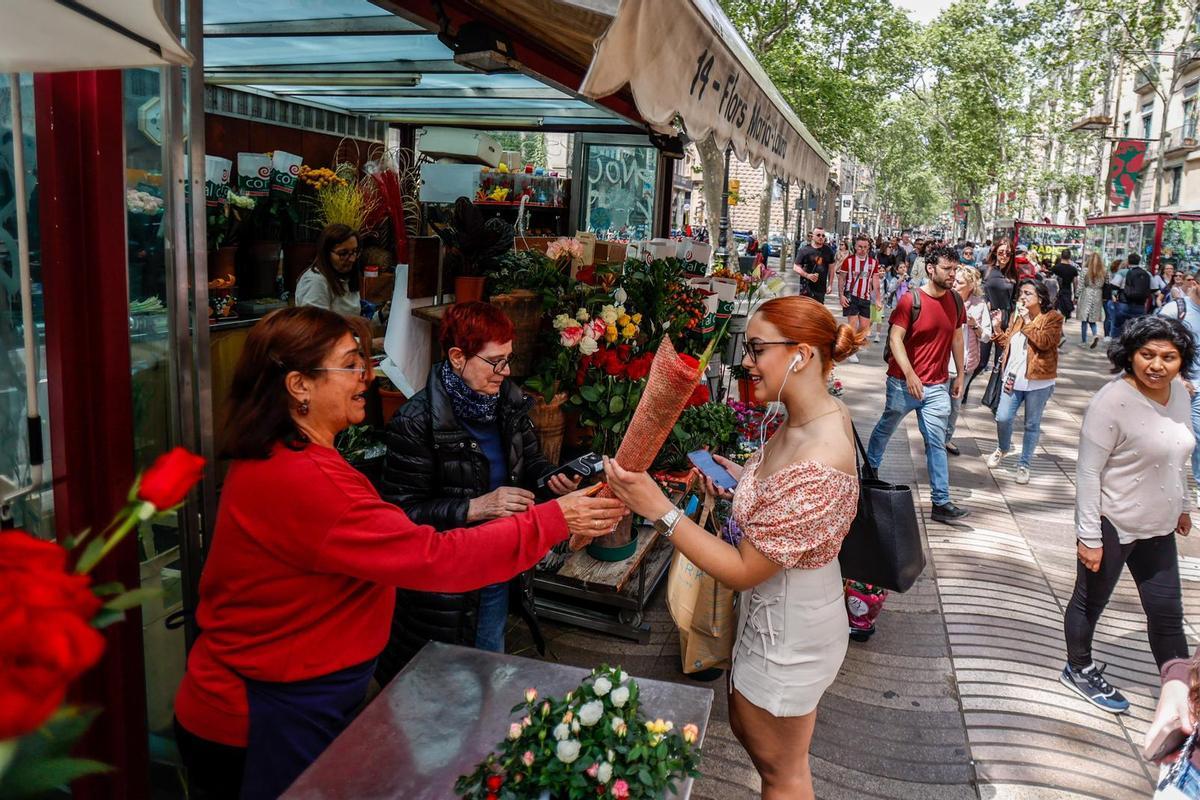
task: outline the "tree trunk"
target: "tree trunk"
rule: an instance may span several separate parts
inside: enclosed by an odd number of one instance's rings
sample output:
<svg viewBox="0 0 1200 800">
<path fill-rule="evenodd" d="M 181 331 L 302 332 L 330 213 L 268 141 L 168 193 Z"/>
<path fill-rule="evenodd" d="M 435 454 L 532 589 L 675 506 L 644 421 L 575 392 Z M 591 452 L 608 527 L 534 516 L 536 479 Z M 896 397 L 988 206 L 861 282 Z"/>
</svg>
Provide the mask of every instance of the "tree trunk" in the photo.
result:
<svg viewBox="0 0 1200 800">
<path fill-rule="evenodd" d="M 757 232 L 760 239 L 764 244 L 768 239 L 770 234 L 771 215 L 774 179 L 767 171 L 764 165 L 763 172 L 764 178 L 763 191 L 760 197 L 759 219 Z"/>
<path fill-rule="evenodd" d="M 723 186 L 724 164 L 724 154 L 711 137 L 697 143 L 697 148 L 701 161 L 703 180 L 703 190 L 705 205 L 705 225 L 707 226 L 712 244 L 717 245 L 719 235 Z"/>
</svg>

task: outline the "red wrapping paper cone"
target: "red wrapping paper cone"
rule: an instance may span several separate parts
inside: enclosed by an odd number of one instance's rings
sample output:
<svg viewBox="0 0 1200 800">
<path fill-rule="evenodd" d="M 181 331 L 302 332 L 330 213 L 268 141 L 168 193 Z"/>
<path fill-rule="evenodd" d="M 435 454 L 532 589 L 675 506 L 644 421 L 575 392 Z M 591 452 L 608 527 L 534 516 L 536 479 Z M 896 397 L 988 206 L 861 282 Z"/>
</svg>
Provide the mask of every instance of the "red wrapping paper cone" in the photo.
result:
<svg viewBox="0 0 1200 800">
<path fill-rule="evenodd" d="M 679 418 L 700 377 L 698 362 L 689 356 L 680 356 L 675 350 L 668 337 L 664 337 L 652 361 L 646 386 L 615 457 L 616 461 L 624 468 L 633 471 L 645 471 L 649 469 Z M 573 536 L 570 543 L 571 550 L 578 550 L 590 542 L 585 537 Z M 619 546 L 626 542 L 604 542 L 607 537 L 602 537 L 595 542 Z M 606 486 L 597 496 L 612 497 L 611 493 Z"/>
</svg>

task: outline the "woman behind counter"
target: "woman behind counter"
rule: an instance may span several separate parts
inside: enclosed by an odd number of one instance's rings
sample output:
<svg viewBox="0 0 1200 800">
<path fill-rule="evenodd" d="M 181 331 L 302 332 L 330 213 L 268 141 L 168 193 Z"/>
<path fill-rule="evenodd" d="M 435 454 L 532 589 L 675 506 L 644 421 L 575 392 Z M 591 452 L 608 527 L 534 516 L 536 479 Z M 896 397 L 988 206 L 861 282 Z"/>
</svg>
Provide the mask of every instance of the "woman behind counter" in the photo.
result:
<svg viewBox="0 0 1200 800">
<path fill-rule="evenodd" d="M 571 494 L 474 528 L 441 531 L 413 522 L 402 510 L 382 500 L 369 481 L 334 450 L 334 436 L 364 419 L 364 397 L 371 375 L 360 342 L 365 341 L 365 324 L 319 308 L 287 308 L 268 315 L 251 330 L 235 373 L 229 401 L 229 442 L 223 455 L 233 460 L 223 487 L 212 544 L 202 574 L 196 620 L 200 630 L 175 700 L 176 734 L 194 800 L 264 800 L 279 796 L 348 724 L 364 698 L 378 655 L 386 643 L 398 585 L 424 591 L 465 592 L 506 580 L 536 563 L 550 548 L 574 532 L 593 537 L 609 532 L 625 511 L 619 502 Z"/>
<path fill-rule="evenodd" d="M 305 271 L 297 281 L 295 296 L 295 306 L 313 306 L 338 313 L 346 317 L 357 317 L 361 315 L 360 286 L 360 276 L 358 267 L 359 241 L 357 232 L 347 225 L 336 223 L 327 226 L 323 229 L 318 241 L 316 258 L 312 267 Z"/>
<path fill-rule="evenodd" d="M 384 497 L 402 508 L 413 521 L 442 530 L 467 526 L 520 513 L 533 504 L 536 481 L 556 469 L 542 454 L 528 412 L 533 403 L 508 376 L 512 354 L 513 324 L 499 308 L 483 301 L 453 305 L 444 315 L 440 336 L 447 359 L 432 366 L 426 387 L 405 404 L 388 424 L 387 451 L 382 487 Z M 543 642 L 533 607 L 531 571 L 468 593 L 432 593 L 400 588 L 391 638 L 380 661 L 378 679 L 385 684 L 426 642 L 433 640 L 503 653 L 510 598 L 528 624 L 540 651 Z M 548 482 L 550 492 L 563 496 L 579 484 L 557 475 Z"/>
</svg>

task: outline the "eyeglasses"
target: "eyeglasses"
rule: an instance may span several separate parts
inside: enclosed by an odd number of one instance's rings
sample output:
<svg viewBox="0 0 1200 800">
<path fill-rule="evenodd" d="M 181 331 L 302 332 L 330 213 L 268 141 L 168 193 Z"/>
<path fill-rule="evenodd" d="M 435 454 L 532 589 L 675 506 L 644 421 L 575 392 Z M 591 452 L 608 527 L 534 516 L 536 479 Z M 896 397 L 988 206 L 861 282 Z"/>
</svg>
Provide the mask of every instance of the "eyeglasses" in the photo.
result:
<svg viewBox="0 0 1200 800">
<path fill-rule="evenodd" d="M 368 370 L 367 366 L 363 365 L 362 366 L 342 368 L 336 368 L 318 367 L 313 369 L 313 371 L 321 371 L 342 372 L 357 373 L 358 379 L 361 380 L 365 380 L 367 376 Z"/>
<path fill-rule="evenodd" d="M 357 257 L 360 252 L 358 248 L 351 250 L 335 250 L 331 252 L 341 258 L 348 258 Z"/>
<path fill-rule="evenodd" d="M 514 354 L 504 358 L 496 360 L 489 359 L 477 354 L 474 356 L 478 358 L 491 366 L 494 373 L 498 374 L 502 373 L 505 369 L 509 368 L 514 357 Z"/>
<path fill-rule="evenodd" d="M 752 340 L 742 342 L 743 353 L 751 359 L 752 363 L 757 363 L 757 360 L 761 355 L 765 347 L 773 345 L 795 345 L 800 343 L 790 340 L 766 341 Z"/>
</svg>

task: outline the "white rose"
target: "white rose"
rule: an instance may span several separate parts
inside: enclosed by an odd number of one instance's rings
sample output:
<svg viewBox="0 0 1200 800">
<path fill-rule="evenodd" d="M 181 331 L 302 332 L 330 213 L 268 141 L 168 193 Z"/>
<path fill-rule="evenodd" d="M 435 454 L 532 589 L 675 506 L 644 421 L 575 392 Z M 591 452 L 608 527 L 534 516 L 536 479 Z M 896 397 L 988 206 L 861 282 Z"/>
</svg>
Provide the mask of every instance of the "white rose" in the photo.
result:
<svg viewBox="0 0 1200 800">
<path fill-rule="evenodd" d="M 620 686 L 612 691 L 611 696 L 611 701 L 614 706 L 618 708 L 623 707 L 628 700 L 630 692 L 627 686 Z"/>
<path fill-rule="evenodd" d="M 556 740 L 563 741 L 569 738 L 570 730 L 568 723 L 559 723 L 553 730 L 553 735 Z"/>
<path fill-rule="evenodd" d="M 590 318 L 589 312 L 584 308 L 579 308 L 575 316 L 575 320 L 582 322 L 587 322 Z"/>
<path fill-rule="evenodd" d="M 628 296 L 626 292 L 623 288 L 618 287 L 614 292 L 614 299 L 618 305 L 623 305 L 626 301 Z"/>
<path fill-rule="evenodd" d="M 628 675 L 623 671 L 618 671 L 616 678 L 618 683 L 622 684 L 628 679 Z"/>
<path fill-rule="evenodd" d="M 577 734 L 580 732 L 580 722 L 577 718 L 571 722 L 571 729 L 572 733 Z"/>
<path fill-rule="evenodd" d="M 607 784 L 611 778 L 613 769 L 612 764 L 606 762 L 602 762 L 598 769 L 596 779 L 601 784 Z"/>
<path fill-rule="evenodd" d="M 613 731 L 616 735 L 621 736 L 625 734 L 628 730 L 627 724 L 622 717 L 613 717 L 610 724 Z"/>
<path fill-rule="evenodd" d="M 573 763 L 578 757 L 580 752 L 581 746 L 580 742 L 576 740 L 564 740 L 557 743 L 556 750 L 556 755 L 559 760 L 567 764 Z"/>
<path fill-rule="evenodd" d="M 612 688 L 612 683 L 605 677 L 601 676 L 595 680 L 593 687 L 594 692 L 597 696 L 602 697 L 610 692 Z"/>
<path fill-rule="evenodd" d="M 553 321 L 553 326 L 555 329 L 560 331 L 575 324 L 573 319 L 565 314 L 558 314 Z"/>
<path fill-rule="evenodd" d="M 584 337 L 579 343 L 579 349 L 582 354 L 586 356 L 595 353 L 598 348 L 598 344 L 596 340 L 592 338 Z"/>
<path fill-rule="evenodd" d="M 600 317 L 605 323 L 610 325 L 614 324 L 621 314 L 614 305 L 606 305 L 601 308 Z"/>
<path fill-rule="evenodd" d="M 604 714 L 603 702 L 599 700 L 595 700 L 586 703 L 580 708 L 579 715 L 579 719 L 582 725 L 590 727 L 596 724 Z"/>
</svg>

